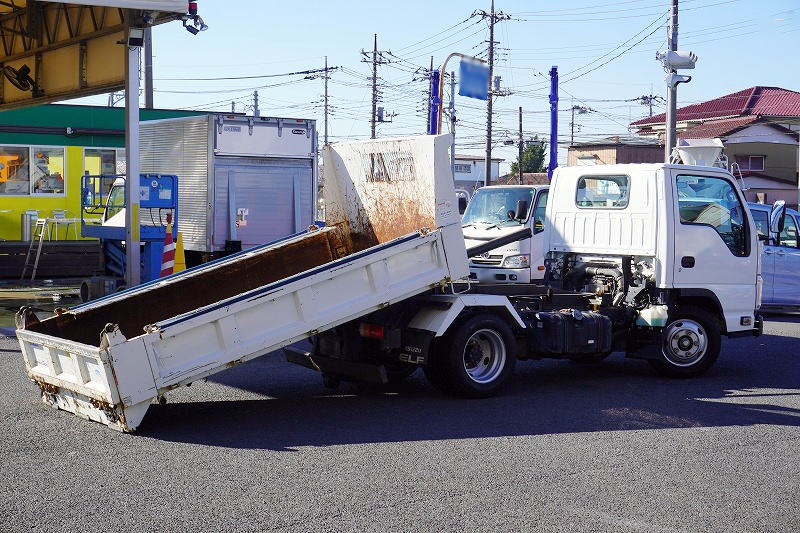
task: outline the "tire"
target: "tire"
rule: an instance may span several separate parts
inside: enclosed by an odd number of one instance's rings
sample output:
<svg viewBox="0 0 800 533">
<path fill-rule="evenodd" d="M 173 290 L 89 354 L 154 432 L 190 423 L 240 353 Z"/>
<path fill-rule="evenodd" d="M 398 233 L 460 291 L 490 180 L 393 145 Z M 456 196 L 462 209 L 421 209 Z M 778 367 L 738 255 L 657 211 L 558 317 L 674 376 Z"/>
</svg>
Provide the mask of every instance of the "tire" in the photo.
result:
<svg viewBox="0 0 800 533">
<path fill-rule="evenodd" d="M 719 355 L 721 347 L 721 330 L 719 322 L 713 314 L 704 309 L 691 306 L 686 306 L 678 309 L 670 319 L 661 336 L 661 358 L 648 361 L 660 374 L 671 377 L 682 378 L 699 376 L 708 370 L 715 362 Z"/>
<path fill-rule="evenodd" d="M 510 327 L 501 319 L 491 314 L 481 314 L 468 319 L 462 323 L 435 344 L 431 359 L 425 370 L 426 376 L 433 386 L 445 392 L 461 396 L 475 398 L 485 398 L 496 394 L 511 375 L 516 361 L 516 342 Z"/>
</svg>

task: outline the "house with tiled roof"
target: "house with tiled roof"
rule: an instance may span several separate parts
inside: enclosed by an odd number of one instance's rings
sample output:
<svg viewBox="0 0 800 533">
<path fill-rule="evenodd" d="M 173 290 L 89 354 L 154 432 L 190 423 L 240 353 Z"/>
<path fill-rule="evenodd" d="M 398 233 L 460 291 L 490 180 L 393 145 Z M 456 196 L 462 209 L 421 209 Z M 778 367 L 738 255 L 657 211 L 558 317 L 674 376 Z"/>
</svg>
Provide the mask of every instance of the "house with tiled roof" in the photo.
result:
<svg viewBox="0 0 800 533">
<path fill-rule="evenodd" d="M 798 170 L 800 166 L 800 155 L 798 151 L 798 133 L 800 129 L 800 92 L 774 87 L 756 86 L 711 100 L 679 108 L 676 115 L 676 128 L 679 139 L 720 138 L 725 146 L 724 152 L 738 178 L 740 172 L 747 189 L 746 194 L 748 200 L 769 203 L 782 199 L 792 206 L 798 205 Z M 665 113 L 635 121 L 631 124 L 641 136 L 662 140 L 665 132 Z"/>
</svg>

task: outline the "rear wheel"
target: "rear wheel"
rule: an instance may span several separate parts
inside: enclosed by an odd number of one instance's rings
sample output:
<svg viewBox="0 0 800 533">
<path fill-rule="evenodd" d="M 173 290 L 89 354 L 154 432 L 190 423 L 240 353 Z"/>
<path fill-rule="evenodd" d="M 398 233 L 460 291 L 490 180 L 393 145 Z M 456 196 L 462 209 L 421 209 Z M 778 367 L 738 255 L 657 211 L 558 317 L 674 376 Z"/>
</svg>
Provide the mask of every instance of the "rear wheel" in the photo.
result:
<svg viewBox="0 0 800 533">
<path fill-rule="evenodd" d="M 446 392 L 468 397 L 486 397 L 496 394 L 511 374 L 515 363 L 515 340 L 511 329 L 502 319 L 490 314 L 482 314 L 471 318 L 462 323 L 435 345 L 429 365 L 425 369 L 426 376 L 433 385 Z"/>
<path fill-rule="evenodd" d="M 709 369 L 715 362 L 720 352 L 721 346 L 721 332 L 719 323 L 715 316 L 701 308 L 687 306 L 678 310 L 664 329 L 661 339 L 661 357 L 650 361 L 651 365 L 660 373 L 672 377 L 691 377 L 700 375 Z"/>
</svg>

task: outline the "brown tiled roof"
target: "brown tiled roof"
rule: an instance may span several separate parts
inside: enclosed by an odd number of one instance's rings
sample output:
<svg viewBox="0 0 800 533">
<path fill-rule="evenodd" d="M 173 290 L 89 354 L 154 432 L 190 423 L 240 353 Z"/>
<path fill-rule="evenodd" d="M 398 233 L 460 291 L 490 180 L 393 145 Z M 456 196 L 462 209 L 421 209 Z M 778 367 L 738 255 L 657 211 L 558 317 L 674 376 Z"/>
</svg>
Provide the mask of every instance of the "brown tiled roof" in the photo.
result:
<svg viewBox="0 0 800 533">
<path fill-rule="evenodd" d="M 688 129 L 678 135 L 679 138 L 686 139 L 712 138 L 723 137 L 760 120 L 759 116 L 743 116 L 728 119 L 710 120 L 699 125 Z"/>
<path fill-rule="evenodd" d="M 776 116 L 800 117 L 800 92 L 793 91 L 777 87 L 754 86 L 750 88 L 723 96 L 715 99 L 677 109 L 677 120 L 682 121 L 758 115 L 771 117 Z M 632 126 L 643 126 L 665 123 L 665 113 L 631 122 Z"/>
</svg>

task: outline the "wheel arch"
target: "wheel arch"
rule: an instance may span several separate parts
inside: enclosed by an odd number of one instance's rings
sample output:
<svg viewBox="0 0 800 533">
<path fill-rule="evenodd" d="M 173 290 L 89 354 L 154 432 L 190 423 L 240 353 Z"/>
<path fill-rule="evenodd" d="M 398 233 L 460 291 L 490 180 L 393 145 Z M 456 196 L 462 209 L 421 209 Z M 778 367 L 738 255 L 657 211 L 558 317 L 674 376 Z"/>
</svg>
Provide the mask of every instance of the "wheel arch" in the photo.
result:
<svg viewBox="0 0 800 533">
<path fill-rule="evenodd" d="M 720 330 L 723 334 L 727 334 L 727 327 L 721 304 L 716 294 L 712 291 L 708 289 L 698 288 L 690 288 L 688 289 L 680 289 L 676 295 L 676 304 L 679 309 L 682 306 L 692 306 L 701 308 L 713 314 L 719 322 Z"/>
</svg>

